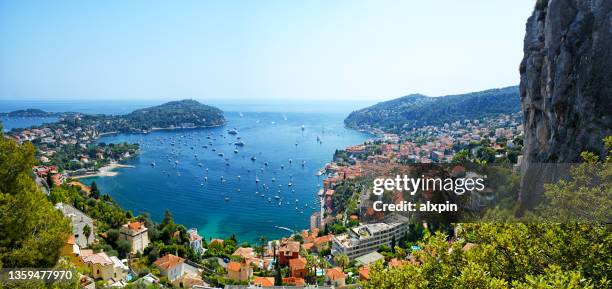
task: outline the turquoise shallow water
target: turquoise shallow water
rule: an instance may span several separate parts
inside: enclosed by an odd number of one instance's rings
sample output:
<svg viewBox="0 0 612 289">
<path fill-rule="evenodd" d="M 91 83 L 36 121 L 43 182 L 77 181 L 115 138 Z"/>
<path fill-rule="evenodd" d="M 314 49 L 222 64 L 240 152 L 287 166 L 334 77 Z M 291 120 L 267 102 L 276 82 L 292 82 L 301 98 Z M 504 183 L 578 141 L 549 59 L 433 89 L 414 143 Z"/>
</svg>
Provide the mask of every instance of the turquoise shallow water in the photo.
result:
<svg viewBox="0 0 612 289">
<path fill-rule="evenodd" d="M 118 176 L 86 179 L 86 183 L 96 180 L 103 192 L 109 193 L 125 208 L 138 213 L 147 212 L 156 220 L 161 220 L 166 209 L 170 209 L 177 222 L 190 227 L 196 227 L 206 238 L 227 236 L 235 233 L 240 241 L 254 241 L 259 235 L 275 238 L 287 235 L 287 231 L 274 227 L 279 226 L 296 230 L 308 227 L 316 192 L 321 181 L 315 174 L 325 163 L 331 160 L 334 150 L 362 142 L 371 136 L 353 130 L 345 129 L 342 120 L 351 110 L 363 106 L 356 103 L 264 103 L 250 104 L 229 102 L 217 104 L 226 111 L 244 111 L 243 116 L 236 112 L 225 112 L 228 123 L 225 127 L 196 129 L 155 131 L 149 134 L 124 134 L 103 137 L 100 141 L 108 143 L 128 141 L 141 143 L 142 154 L 126 162 L 136 168 L 119 169 Z M 0 100 L 0 112 L 28 108 L 38 108 L 50 111 L 77 111 L 87 113 L 102 113 L 119 114 L 159 103 L 155 102 L 63 101 L 12 101 Z M 42 118 L 6 118 L 1 120 L 7 129 L 34 125 L 54 120 Z M 245 147 L 235 147 L 236 137 L 227 134 L 227 129 L 236 128 L 245 143 Z M 283 200 L 279 207 L 276 194 Z M 219 152 L 224 152 L 224 157 L 217 156 Z M 260 114 L 256 111 L 274 111 Z M 251 156 L 255 156 L 257 161 L 251 161 Z M 302 168 L 302 161 L 307 161 Z M 264 182 L 269 190 L 264 189 Z"/>
<path fill-rule="evenodd" d="M 241 241 L 253 241 L 261 235 L 276 238 L 287 235 L 287 231 L 276 226 L 297 230 L 309 228 L 309 217 L 317 207 L 315 196 L 321 181 L 315 174 L 325 163 L 330 161 L 335 149 L 362 142 L 371 136 L 344 128 L 342 121 L 345 114 L 289 113 L 237 113 L 227 112 L 228 123 L 225 127 L 155 131 L 149 134 L 123 134 L 102 137 L 99 141 L 109 143 L 126 142 L 138 142 L 141 146 L 141 154 L 125 163 L 136 167 L 120 169 L 118 176 L 89 178 L 86 183 L 95 180 L 103 192 L 109 193 L 125 208 L 137 213 L 148 212 L 155 220 L 161 220 L 166 209 L 171 211 L 176 221 L 190 227 L 196 227 L 205 238 L 224 237 L 234 233 Z M 229 135 L 226 130 L 236 128 L 238 135 Z M 246 144 L 241 147 L 234 144 L 241 140 Z"/>
</svg>

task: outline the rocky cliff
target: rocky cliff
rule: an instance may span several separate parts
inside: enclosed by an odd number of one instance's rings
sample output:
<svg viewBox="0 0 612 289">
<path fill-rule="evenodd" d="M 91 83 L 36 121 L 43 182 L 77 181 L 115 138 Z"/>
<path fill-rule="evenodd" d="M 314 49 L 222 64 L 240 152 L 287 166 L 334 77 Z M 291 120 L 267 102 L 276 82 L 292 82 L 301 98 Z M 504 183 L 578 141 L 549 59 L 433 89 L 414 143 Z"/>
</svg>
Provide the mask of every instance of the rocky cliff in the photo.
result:
<svg viewBox="0 0 612 289">
<path fill-rule="evenodd" d="M 559 177 L 559 166 L 541 166 L 540 163 L 568 163 L 580 161 L 579 152 L 587 150 L 602 154 L 606 153 L 601 139 L 607 135 L 612 135 L 612 0 L 538 0 L 532 16 L 527 20 L 524 44 L 524 57 L 520 67 L 521 80 L 520 90 L 525 130 L 522 202 L 529 207 L 539 200 L 541 193 L 538 189 L 532 190 L 544 181 L 552 181 Z"/>
</svg>

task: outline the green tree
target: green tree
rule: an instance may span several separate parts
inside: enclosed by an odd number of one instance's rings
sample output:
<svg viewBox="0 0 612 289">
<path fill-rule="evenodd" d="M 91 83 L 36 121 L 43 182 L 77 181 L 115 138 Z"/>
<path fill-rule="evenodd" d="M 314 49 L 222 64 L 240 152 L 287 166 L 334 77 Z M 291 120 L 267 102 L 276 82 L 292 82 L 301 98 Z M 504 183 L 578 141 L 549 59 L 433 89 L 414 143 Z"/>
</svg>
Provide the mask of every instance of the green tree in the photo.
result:
<svg viewBox="0 0 612 289">
<path fill-rule="evenodd" d="M 581 155 L 585 162 L 571 167 L 569 172 L 569 176 L 558 181 L 558 182 L 544 185 L 545 190 L 544 194 L 547 200 L 535 211 L 542 220 L 556 222 L 565 222 L 570 221 L 586 223 L 612 223 L 612 187 L 612 164 L 610 156 L 601 161 L 598 156 L 590 152 L 582 152 Z M 604 139 L 604 144 L 608 150 L 612 149 L 612 138 L 609 137 Z"/>
<path fill-rule="evenodd" d="M 427 236 L 419 245 L 423 249 L 412 254 L 412 258 L 419 261 L 420 265 L 408 264 L 401 267 L 384 269 L 380 263 L 372 267 L 369 281 L 363 283 L 365 289 L 384 288 L 537 288 L 609 288 L 612 269 L 609 265 L 609 257 L 612 252 L 612 239 L 610 235 L 610 228 L 605 225 L 520 223 L 505 224 L 495 223 L 462 224 L 457 227 L 457 239 L 449 244 L 446 234 L 438 233 Z M 477 244 L 470 249 L 463 249 L 467 242 Z"/>
<path fill-rule="evenodd" d="M 258 238 L 259 244 L 260 245 L 255 248 L 256 253 L 260 254 L 260 258 L 262 258 L 263 259 L 267 242 L 267 237 L 263 235 Z"/>
<path fill-rule="evenodd" d="M 91 229 L 91 227 L 87 224 L 86 223 L 82 230 L 85 237 L 86 237 L 86 242 L 88 246 L 89 244 L 89 238 L 92 232 Z"/>
<path fill-rule="evenodd" d="M 100 196 L 100 192 L 98 188 L 97 184 L 94 180 L 91 185 L 91 192 L 90 196 L 95 199 L 98 199 Z"/>
<path fill-rule="evenodd" d="M 345 268 L 349 265 L 350 261 L 349 257 L 346 254 L 342 253 L 337 255 L 333 257 L 334 262 L 344 270 L 344 268 Z"/>
<path fill-rule="evenodd" d="M 59 255 L 59 250 L 71 232 L 69 223 L 38 188 L 31 176 L 31 168 L 36 162 L 34 156 L 35 150 L 31 143 L 18 144 L 12 139 L 5 138 L 0 124 L 0 267 L 53 267 L 57 262 Z"/>
<path fill-rule="evenodd" d="M 275 274 L 274 283 L 275 286 L 282 286 L 282 277 L 281 272 L 280 261 L 277 254 L 278 243 L 275 241 L 273 241 L 272 246 L 273 249 L 274 263 Z"/>
<path fill-rule="evenodd" d="M 116 248 L 120 256 L 123 258 L 127 257 L 127 255 L 131 252 L 132 248 L 132 244 L 128 241 L 122 239 L 117 241 L 117 246 Z"/>
<path fill-rule="evenodd" d="M 47 172 L 46 178 L 46 182 L 49 188 L 52 189 L 54 186 L 55 185 L 52 178 L 52 174 L 49 172 L 48 174 Z"/>
</svg>

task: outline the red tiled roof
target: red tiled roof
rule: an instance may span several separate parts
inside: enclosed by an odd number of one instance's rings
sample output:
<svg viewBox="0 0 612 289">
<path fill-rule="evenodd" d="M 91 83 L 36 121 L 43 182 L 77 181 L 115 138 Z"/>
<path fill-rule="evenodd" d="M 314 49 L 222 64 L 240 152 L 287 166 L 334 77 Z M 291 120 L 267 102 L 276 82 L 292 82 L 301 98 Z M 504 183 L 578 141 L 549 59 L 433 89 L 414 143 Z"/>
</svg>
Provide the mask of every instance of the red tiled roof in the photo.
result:
<svg viewBox="0 0 612 289">
<path fill-rule="evenodd" d="M 300 243 L 296 241 L 286 240 L 281 243 L 279 251 L 282 252 L 288 252 L 290 253 L 299 252 L 300 247 Z"/>
<path fill-rule="evenodd" d="M 306 250 L 311 250 L 314 245 L 314 243 L 306 243 L 301 246 Z"/>
<path fill-rule="evenodd" d="M 169 254 L 157 259 L 154 263 L 155 266 L 161 269 L 166 270 L 176 267 L 179 264 L 184 262 L 184 259 L 178 256 L 172 254 Z"/>
<path fill-rule="evenodd" d="M 331 280 L 336 280 L 345 278 L 345 275 L 343 271 L 338 267 L 334 268 L 333 268 L 326 270 L 325 275 Z"/>
<path fill-rule="evenodd" d="M 359 273 L 360 279 L 365 280 L 369 280 L 369 276 L 370 270 L 369 266 L 364 266 L 360 268 L 359 269 Z"/>
<path fill-rule="evenodd" d="M 231 255 L 239 256 L 245 259 L 251 258 L 254 257 L 254 253 L 253 248 L 241 247 L 240 247 Z"/>
<path fill-rule="evenodd" d="M 299 257 L 299 258 L 290 259 L 289 262 L 289 267 L 293 270 L 305 269 L 307 262 L 305 258 L 303 258 Z"/>
<path fill-rule="evenodd" d="M 113 264 L 112 260 L 110 260 L 110 259 L 106 253 L 102 252 L 99 253 L 86 256 L 82 256 L 81 258 L 84 263 L 97 264 L 104 265 L 102 266 Z"/>
<path fill-rule="evenodd" d="M 130 230 L 134 231 L 138 231 L 142 228 L 143 224 L 142 223 L 137 221 L 138 222 L 128 222 L 128 224 L 127 225 Z"/>
<path fill-rule="evenodd" d="M 259 285 L 263 287 L 267 287 L 274 286 L 274 277 L 255 277 L 254 281 L 253 279 L 253 284 L 255 285 Z"/>
<path fill-rule="evenodd" d="M 334 235 L 329 234 L 329 235 L 322 236 L 315 239 L 314 242 L 317 245 L 321 245 L 319 244 L 330 242 L 332 240 L 333 236 Z"/>
<path fill-rule="evenodd" d="M 296 286 L 304 286 L 305 284 L 305 280 L 302 278 L 290 277 L 286 277 L 288 278 L 283 278 L 282 280 L 284 284 Z"/>
<path fill-rule="evenodd" d="M 239 272 L 241 267 L 240 263 L 232 261 L 228 263 L 227 268 L 228 271 Z"/>
</svg>

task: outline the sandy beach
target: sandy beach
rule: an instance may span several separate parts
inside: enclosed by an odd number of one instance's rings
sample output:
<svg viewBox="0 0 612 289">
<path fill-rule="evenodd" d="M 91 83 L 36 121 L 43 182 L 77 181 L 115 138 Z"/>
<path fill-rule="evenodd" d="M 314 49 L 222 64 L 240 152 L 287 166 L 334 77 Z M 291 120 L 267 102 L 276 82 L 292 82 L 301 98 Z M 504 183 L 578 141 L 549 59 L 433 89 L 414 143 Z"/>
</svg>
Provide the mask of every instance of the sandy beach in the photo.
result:
<svg viewBox="0 0 612 289">
<path fill-rule="evenodd" d="M 116 163 L 112 163 L 102 167 L 96 173 L 84 174 L 86 175 L 70 176 L 73 178 L 77 179 L 81 178 L 94 177 L 110 177 L 115 176 L 119 173 L 113 170 L 120 168 L 133 168 L 135 167 L 131 165 L 127 165 Z"/>
</svg>

